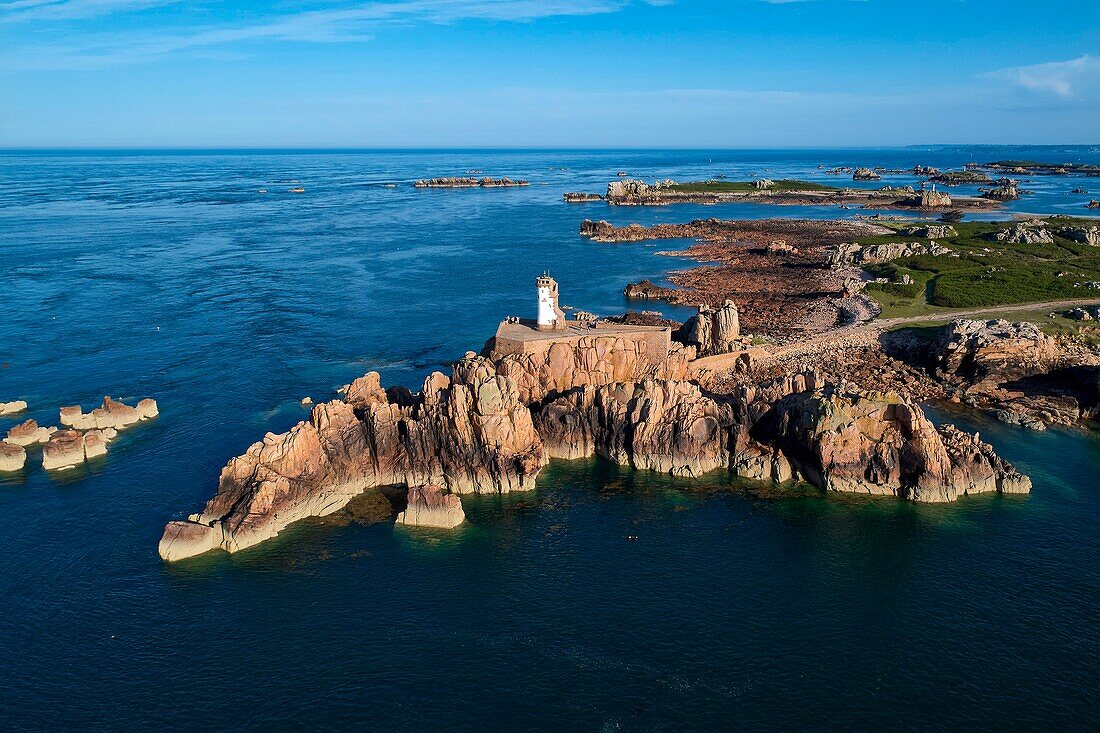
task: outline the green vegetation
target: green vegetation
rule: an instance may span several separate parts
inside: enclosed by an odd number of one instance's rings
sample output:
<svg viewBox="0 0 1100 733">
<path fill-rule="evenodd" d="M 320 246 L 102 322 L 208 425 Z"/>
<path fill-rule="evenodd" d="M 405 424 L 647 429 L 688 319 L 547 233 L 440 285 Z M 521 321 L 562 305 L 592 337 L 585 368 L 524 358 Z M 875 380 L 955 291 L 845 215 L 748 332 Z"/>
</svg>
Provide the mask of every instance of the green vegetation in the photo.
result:
<svg viewBox="0 0 1100 733">
<path fill-rule="evenodd" d="M 1082 283 L 1100 281 L 1100 249 L 1070 240 L 1061 235 L 1062 226 L 1092 226 L 1096 221 L 1053 217 L 1045 227 L 1055 238 L 1055 244 L 1012 244 L 995 241 L 994 235 L 1014 224 L 1010 222 L 968 222 L 955 224 L 959 237 L 941 240 L 941 244 L 957 252 L 959 256 L 915 256 L 867 266 L 866 270 L 875 277 L 886 277 L 894 281 L 888 284 L 869 283 L 866 290 L 882 305 L 884 318 L 931 314 L 940 309 L 960 309 L 1095 297 L 1100 303 L 1100 291 L 1087 288 Z M 903 225 L 892 225 L 899 233 L 860 239 L 861 244 L 881 244 L 893 242 L 912 242 L 914 237 L 900 233 Z M 912 278 L 912 285 L 899 284 L 905 274 Z"/>
<path fill-rule="evenodd" d="M 841 191 L 842 189 L 826 185 L 796 180 L 773 180 L 773 185 L 766 189 L 757 189 L 752 181 L 732 181 L 712 180 L 676 184 L 663 189 L 671 192 L 688 193 L 747 193 L 756 191 L 785 192 L 820 191 Z"/>
<path fill-rule="evenodd" d="M 961 171 L 947 171 L 934 176 L 929 180 L 947 185 L 953 185 L 973 183 L 988 183 L 992 180 L 985 173 L 967 170 Z"/>
</svg>

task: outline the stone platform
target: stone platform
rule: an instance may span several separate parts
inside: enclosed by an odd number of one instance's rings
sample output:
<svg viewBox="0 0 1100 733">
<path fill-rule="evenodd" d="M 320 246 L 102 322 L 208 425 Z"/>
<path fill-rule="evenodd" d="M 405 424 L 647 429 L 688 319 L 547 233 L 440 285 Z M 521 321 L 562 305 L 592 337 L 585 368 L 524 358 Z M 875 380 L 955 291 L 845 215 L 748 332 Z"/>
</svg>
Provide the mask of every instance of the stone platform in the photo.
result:
<svg viewBox="0 0 1100 733">
<path fill-rule="evenodd" d="M 639 346 L 638 350 L 650 363 L 655 363 L 667 357 L 671 348 L 671 328 L 667 326 L 647 326 L 614 324 L 601 322 L 569 321 L 564 329 L 547 331 L 539 330 L 534 320 L 522 319 L 518 321 L 508 320 L 501 323 L 496 333 L 492 353 L 494 359 L 509 354 L 526 354 L 539 355 L 547 353 L 552 345 L 559 343 L 578 344 L 583 338 L 610 337 L 635 342 Z"/>
</svg>

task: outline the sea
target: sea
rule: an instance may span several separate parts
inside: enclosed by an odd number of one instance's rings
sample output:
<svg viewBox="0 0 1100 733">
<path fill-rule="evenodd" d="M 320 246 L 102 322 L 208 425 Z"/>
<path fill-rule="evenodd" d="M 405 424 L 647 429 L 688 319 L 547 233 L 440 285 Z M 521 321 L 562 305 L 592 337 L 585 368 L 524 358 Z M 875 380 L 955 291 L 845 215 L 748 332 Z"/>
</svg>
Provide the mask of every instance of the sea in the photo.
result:
<svg viewBox="0 0 1100 733">
<path fill-rule="evenodd" d="M 0 419 L 0 431 L 29 416 L 54 426 L 60 406 L 155 397 L 162 414 L 121 434 L 105 456 L 71 472 L 46 473 L 34 448 L 24 471 L 0 477 L 0 730 L 347 731 L 930 731 L 1095 730 L 1100 712 L 1100 433 L 1092 428 L 1030 432 L 972 412 L 930 412 L 980 434 L 1035 481 L 1030 497 L 983 496 L 937 506 L 844 496 L 762 494 L 718 474 L 692 481 L 621 468 L 601 460 L 551 463 L 530 493 L 463 498 L 469 522 L 450 533 L 333 523 L 302 524 L 253 549 L 166 565 L 156 553 L 164 523 L 202 509 L 224 464 L 269 432 L 283 432 L 308 415 L 301 398 L 335 399 L 337 387 L 371 370 L 416 390 L 426 375 L 484 344 L 503 317 L 535 313 L 534 278 L 547 271 L 559 281 L 563 304 L 605 315 L 626 311 L 625 283 L 648 277 L 658 282 L 691 261 L 661 254 L 688 242 L 597 244 L 577 235 L 583 218 L 649 224 L 705 218 L 849 217 L 873 212 L 822 207 L 715 206 L 629 207 L 563 204 L 564 191 L 602 192 L 620 170 L 643 180 L 769 177 L 875 187 L 825 173 L 834 166 L 960 168 L 965 162 L 1007 159 L 1100 163 L 1099 147 L 1017 148 L 928 146 L 861 150 L 0 150 L 0 401 L 26 399 L 27 413 Z M 1007 212 L 1084 215 L 1087 199 L 1100 197 L 1100 178 L 1032 177 Z M 531 181 L 524 189 L 417 190 L 414 179 L 474 172 Z M 883 183 L 915 184 L 913 175 L 892 173 Z M 691 311 L 663 307 L 675 319 Z"/>
</svg>

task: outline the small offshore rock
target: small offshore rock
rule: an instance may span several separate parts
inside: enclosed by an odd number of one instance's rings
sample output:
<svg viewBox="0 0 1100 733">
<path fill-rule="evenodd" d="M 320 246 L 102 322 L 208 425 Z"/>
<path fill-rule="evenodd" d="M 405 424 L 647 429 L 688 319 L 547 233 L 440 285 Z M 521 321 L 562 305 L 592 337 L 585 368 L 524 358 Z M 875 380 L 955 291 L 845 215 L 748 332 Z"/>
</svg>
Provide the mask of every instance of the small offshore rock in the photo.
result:
<svg viewBox="0 0 1100 733">
<path fill-rule="evenodd" d="M 437 486 L 411 487 L 408 492 L 406 509 L 397 515 L 396 523 L 404 526 L 428 527 L 450 529 L 462 524 L 466 519 L 459 496 L 444 492 L 442 488 Z"/>
<path fill-rule="evenodd" d="M 15 414 L 22 411 L 26 410 L 28 406 L 28 402 L 21 400 L 17 400 L 13 401 L 0 403 L 0 416 Z"/>
<path fill-rule="evenodd" d="M 48 470 L 60 470 L 75 467 L 85 461 L 84 435 L 77 430 L 61 430 L 52 434 L 49 440 L 43 447 L 42 451 L 43 467 Z"/>
<path fill-rule="evenodd" d="M 22 446 L 4 441 L 0 441 L 0 472 L 10 472 L 17 471 L 22 469 L 26 460 L 26 451 Z"/>
</svg>

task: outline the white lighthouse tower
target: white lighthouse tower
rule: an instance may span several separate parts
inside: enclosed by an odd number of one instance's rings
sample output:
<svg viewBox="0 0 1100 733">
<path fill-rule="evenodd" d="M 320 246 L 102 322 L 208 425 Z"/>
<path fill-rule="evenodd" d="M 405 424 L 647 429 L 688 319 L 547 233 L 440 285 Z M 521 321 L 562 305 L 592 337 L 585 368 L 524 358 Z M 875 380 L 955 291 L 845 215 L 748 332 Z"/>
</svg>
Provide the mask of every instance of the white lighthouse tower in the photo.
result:
<svg viewBox="0 0 1100 733">
<path fill-rule="evenodd" d="M 539 330 L 564 330 L 566 326 L 564 313 L 560 308 L 558 302 L 558 284 L 548 273 L 544 274 L 536 279 L 538 306 L 537 326 Z"/>
</svg>

